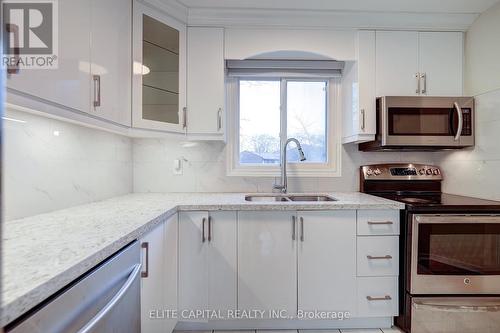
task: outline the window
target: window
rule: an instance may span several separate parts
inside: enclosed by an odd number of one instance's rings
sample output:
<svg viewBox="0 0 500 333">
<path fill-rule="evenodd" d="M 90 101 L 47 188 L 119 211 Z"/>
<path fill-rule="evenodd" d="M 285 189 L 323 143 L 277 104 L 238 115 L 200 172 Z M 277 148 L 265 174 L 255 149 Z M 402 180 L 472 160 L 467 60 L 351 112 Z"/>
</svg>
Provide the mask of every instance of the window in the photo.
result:
<svg viewBox="0 0 500 333">
<path fill-rule="evenodd" d="M 279 174 L 282 147 L 288 138 L 293 137 L 300 141 L 307 161 L 300 162 L 298 152 L 293 142 L 287 146 L 287 157 L 290 175 L 313 176 L 338 176 L 338 132 L 334 128 L 337 124 L 333 106 L 337 101 L 336 91 L 337 81 L 332 79 L 318 78 L 299 79 L 282 77 L 276 78 L 263 78 L 251 76 L 230 78 L 228 87 L 230 121 L 229 142 L 229 174 L 245 176 L 275 176 Z"/>
</svg>

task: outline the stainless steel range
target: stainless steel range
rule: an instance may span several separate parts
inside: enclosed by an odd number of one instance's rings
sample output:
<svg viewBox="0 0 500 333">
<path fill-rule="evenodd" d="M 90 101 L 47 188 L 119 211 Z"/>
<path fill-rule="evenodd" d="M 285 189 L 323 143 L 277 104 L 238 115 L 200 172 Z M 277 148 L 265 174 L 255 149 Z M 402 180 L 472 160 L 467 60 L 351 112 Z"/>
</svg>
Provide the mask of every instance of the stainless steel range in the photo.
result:
<svg viewBox="0 0 500 333">
<path fill-rule="evenodd" d="M 401 213 L 400 264 L 400 316 L 396 318 L 396 324 L 407 332 L 418 333 L 487 333 L 500 332 L 500 202 L 447 194 L 441 192 L 442 171 L 436 166 L 416 164 L 380 164 L 360 167 L 361 191 L 405 203 L 407 208 Z"/>
</svg>

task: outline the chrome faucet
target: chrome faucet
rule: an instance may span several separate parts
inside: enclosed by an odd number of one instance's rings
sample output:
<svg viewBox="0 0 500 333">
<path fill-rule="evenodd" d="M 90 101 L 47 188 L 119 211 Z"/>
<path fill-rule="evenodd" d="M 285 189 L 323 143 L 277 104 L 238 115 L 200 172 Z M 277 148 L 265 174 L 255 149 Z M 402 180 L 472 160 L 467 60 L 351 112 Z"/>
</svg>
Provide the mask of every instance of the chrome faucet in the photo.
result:
<svg viewBox="0 0 500 333">
<path fill-rule="evenodd" d="M 281 191 L 281 193 L 287 193 L 287 145 L 292 141 L 296 144 L 300 157 L 300 161 L 305 161 L 306 159 L 305 155 L 304 154 L 300 143 L 297 139 L 293 138 L 289 138 L 285 143 L 283 147 L 283 150 L 281 156 L 281 161 L 280 165 L 281 169 L 281 184 L 275 184 L 273 185 L 273 189 L 277 189 Z"/>
</svg>

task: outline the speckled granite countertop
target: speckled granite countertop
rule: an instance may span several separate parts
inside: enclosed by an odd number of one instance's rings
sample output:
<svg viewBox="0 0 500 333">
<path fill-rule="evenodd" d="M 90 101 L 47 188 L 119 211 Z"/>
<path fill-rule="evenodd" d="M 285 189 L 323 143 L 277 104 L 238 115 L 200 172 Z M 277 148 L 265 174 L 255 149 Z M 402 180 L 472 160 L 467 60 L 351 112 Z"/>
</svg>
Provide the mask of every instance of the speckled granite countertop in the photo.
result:
<svg viewBox="0 0 500 333">
<path fill-rule="evenodd" d="M 138 238 L 178 211 L 195 210 L 319 210 L 342 209 L 404 209 L 404 204 L 356 192 L 351 193 L 327 193 L 339 200 L 332 202 L 279 202 L 245 202 L 243 193 L 200 193 L 132 194 L 22 219 L 6 222 L 3 227 L 2 289 L 0 323 L 2 327 L 21 315 L 47 298 L 131 241 Z"/>
</svg>

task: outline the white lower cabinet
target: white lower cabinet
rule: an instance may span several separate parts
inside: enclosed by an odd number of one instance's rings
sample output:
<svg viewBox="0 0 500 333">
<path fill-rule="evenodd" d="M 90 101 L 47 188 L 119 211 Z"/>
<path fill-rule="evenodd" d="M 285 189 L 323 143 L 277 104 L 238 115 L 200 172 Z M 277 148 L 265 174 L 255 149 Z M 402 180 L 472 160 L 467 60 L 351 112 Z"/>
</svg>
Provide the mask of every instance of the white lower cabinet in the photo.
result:
<svg viewBox="0 0 500 333">
<path fill-rule="evenodd" d="M 311 311 L 317 310 L 322 311 L 349 312 L 354 315 L 356 307 L 356 211 L 346 210 L 337 211 L 298 212 L 298 310 Z"/>
<path fill-rule="evenodd" d="M 141 332 L 172 332 L 177 320 L 162 318 L 162 310 L 177 310 L 177 262 L 178 258 L 177 249 L 177 215 L 174 215 L 166 221 L 160 224 L 140 239 L 142 250 L 141 297 Z"/>
<path fill-rule="evenodd" d="M 268 316 L 270 310 L 285 310 L 288 315 L 295 315 L 297 310 L 297 253 L 296 244 L 297 228 L 295 218 L 295 212 L 265 211 L 240 211 L 238 215 L 238 310 L 265 310 Z"/>
<path fill-rule="evenodd" d="M 391 317 L 398 314 L 398 271 L 399 240 L 396 227 L 399 222 L 395 211 L 373 211 L 364 214 L 354 210 L 324 211 L 251 211 L 179 212 L 179 310 L 221 310 L 222 314 L 228 310 L 253 311 L 264 310 L 264 318 L 276 319 L 275 315 L 297 316 L 309 311 L 348 312 L 352 318 Z M 192 320 L 188 318 L 182 321 L 208 321 L 202 318 Z M 368 222 L 385 223 L 381 224 L 368 224 Z M 359 233 L 369 235 L 359 237 Z"/>
<path fill-rule="evenodd" d="M 357 305 L 358 309 L 357 314 L 358 317 L 383 317 L 398 316 L 398 280 L 397 276 L 393 276 L 389 277 L 357 277 Z"/>
<path fill-rule="evenodd" d="M 221 310 L 236 309 L 237 271 L 236 265 L 237 257 L 237 236 L 236 232 L 237 226 L 236 212 L 225 211 L 215 212 L 200 211 L 202 212 L 179 212 L 179 278 L 181 282 L 179 286 L 179 310 Z"/>
</svg>

